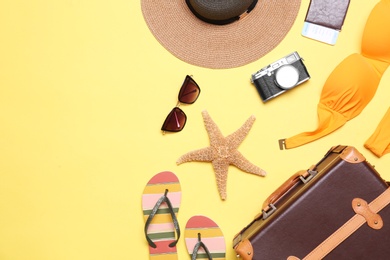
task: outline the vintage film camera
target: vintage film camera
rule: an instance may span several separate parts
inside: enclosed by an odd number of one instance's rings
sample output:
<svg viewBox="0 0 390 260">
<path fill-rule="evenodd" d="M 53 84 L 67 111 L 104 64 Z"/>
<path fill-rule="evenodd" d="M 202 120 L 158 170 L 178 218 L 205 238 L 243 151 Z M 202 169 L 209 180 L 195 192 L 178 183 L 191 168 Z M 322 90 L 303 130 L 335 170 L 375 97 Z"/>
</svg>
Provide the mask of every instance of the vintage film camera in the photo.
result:
<svg viewBox="0 0 390 260">
<path fill-rule="evenodd" d="M 304 64 L 302 59 L 296 51 L 290 54 L 252 74 L 251 81 L 256 87 L 264 103 L 265 102 L 308 80 L 310 76 Z"/>
</svg>

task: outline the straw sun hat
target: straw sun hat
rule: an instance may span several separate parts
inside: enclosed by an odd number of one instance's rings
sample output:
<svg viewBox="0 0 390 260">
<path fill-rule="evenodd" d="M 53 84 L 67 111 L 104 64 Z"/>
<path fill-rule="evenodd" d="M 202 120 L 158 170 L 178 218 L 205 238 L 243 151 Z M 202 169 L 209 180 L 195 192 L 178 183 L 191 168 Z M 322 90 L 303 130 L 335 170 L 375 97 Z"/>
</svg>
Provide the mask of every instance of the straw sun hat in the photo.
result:
<svg viewBox="0 0 390 260">
<path fill-rule="evenodd" d="M 175 56 L 185 62 L 202 67 L 218 69 L 239 67 L 259 59 L 277 46 L 284 38 L 294 23 L 302 0 L 178 0 L 141 0 L 142 13 L 151 32 L 160 43 L 164 47 Z"/>
</svg>

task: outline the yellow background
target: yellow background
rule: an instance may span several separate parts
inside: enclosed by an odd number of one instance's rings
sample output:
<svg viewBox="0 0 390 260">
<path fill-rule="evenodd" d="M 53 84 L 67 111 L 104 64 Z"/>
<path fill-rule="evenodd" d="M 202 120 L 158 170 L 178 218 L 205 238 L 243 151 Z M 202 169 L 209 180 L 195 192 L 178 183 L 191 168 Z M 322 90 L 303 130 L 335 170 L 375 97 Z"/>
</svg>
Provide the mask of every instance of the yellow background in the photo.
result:
<svg viewBox="0 0 390 260">
<path fill-rule="evenodd" d="M 316 107 L 324 81 L 337 64 L 348 55 L 360 51 L 360 41 L 366 20 L 376 0 L 352 1 L 341 33 L 335 47 L 302 37 L 300 31 L 310 0 L 303 0 L 294 26 L 284 40 L 270 53 L 253 63 L 235 69 L 213 70 L 190 65 L 175 58 L 156 41 L 144 22 L 138 0 L 60 0 L 1 0 L 0 5 L 0 260 L 137 259 L 148 259 L 148 248 L 144 236 L 141 197 L 145 184 L 156 173 L 166 170 L 173 171 L 180 178 L 183 194 L 179 215 L 179 220 L 183 233 L 186 222 L 192 215 L 206 215 L 218 223 L 224 233 L 227 245 L 227 259 L 236 259 L 231 245 L 233 236 L 246 226 L 259 211 L 264 200 L 285 180 L 299 170 L 306 169 L 320 160 L 331 146 L 342 144 L 355 146 L 380 173 L 385 179 L 390 180 L 390 154 L 379 159 L 362 146 L 373 132 L 389 106 L 390 76 L 388 71 L 383 77 L 375 97 L 360 115 L 335 132 L 317 141 L 295 149 L 279 151 L 277 140 L 317 128 Z M 189 151 L 209 145 L 201 114 L 206 109 L 225 135 L 232 133 L 252 114 L 257 118 L 251 131 L 238 150 L 248 159 L 268 172 L 264 178 L 245 173 L 230 166 L 226 201 L 220 201 L 211 164 L 194 162 L 176 166 L 176 158 Z M 304 59 L 311 76 L 310 81 L 264 104 L 249 81 L 251 73 L 296 50 Z M 160 128 L 167 114 L 176 104 L 178 91 L 186 74 L 192 74 L 203 90 L 196 104 L 181 106 L 189 118 L 185 129 L 180 133 L 161 135 Z M 183 237 L 178 244 L 179 259 L 189 259 Z"/>
</svg>

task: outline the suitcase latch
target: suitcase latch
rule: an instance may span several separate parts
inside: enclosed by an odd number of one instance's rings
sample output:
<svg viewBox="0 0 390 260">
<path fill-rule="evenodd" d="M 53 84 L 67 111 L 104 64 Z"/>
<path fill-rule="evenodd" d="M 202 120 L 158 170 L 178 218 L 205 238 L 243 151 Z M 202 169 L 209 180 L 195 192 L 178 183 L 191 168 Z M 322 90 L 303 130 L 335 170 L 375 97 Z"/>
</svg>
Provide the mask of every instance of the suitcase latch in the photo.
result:
<svg viewBox="0 0 390 260">
<path fill-rule="evenodd" d="M 318 172 L 319 171 L 310 170 L 310 169 L 306 172 L 308 173 L 307 176 L 304 176 L 302 175 L 299 177 L 304 184 L 305 184 L 311 180 Z"/>
<path fill-rule="evenodd" d="M 275 205 L 271 203 L 271 204 L 268 205 L 269 209 L 268 210 L 264 210 L 263 208 L 262 212 L 262 217 L 264 221 L 266 219 L 276 211 L 276 209 Z"/>
</svg>

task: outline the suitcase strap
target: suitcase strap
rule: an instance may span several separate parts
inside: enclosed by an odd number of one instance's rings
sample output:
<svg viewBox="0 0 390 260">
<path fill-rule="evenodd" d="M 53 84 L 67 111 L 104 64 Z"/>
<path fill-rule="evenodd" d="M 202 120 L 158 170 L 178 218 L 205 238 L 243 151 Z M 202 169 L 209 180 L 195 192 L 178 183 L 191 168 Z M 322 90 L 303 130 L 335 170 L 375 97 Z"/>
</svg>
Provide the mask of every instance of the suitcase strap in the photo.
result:
<svg viewBox="0 0 390 260">
<path fill-rule="evenodd" d="M 389 204 L 390 204 L 390 188 L 387 188 L 385 191 L 369 204 L 362 199 L 357 198 L 352 201 L 352 206 L 356 214 L 324 241 L 305 257 L 304 256 L 303 260 L 315 260 L 322 259 L 341 243 L 346 239 L 361 226 L 366 222 L 371 227 L 374 229 L 380 229 L 383 225 L 382 219 L 377 213 Z M 294 256 L 291 256 L 286 259 L 291 260 L 298 260 L 300 259 Z"/>
</svg>

